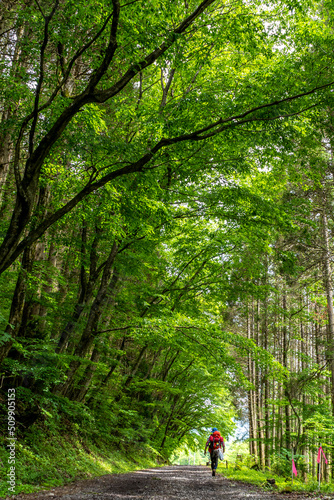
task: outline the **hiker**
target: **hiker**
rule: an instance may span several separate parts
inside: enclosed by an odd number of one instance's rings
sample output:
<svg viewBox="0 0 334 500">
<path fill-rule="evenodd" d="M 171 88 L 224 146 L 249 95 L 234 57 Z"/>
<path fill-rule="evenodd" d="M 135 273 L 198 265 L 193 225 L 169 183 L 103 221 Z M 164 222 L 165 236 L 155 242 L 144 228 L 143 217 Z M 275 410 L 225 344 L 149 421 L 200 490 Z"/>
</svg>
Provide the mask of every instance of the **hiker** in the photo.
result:
<svg viewBox="0 0 334 500">
<path fill-rule="evenodd" d="M 217 468 L 220 449 L 225 454 L 225 445 L 224 440 L 220 433 L 216 427 L 212 428 L 212 433 L 209 437 L 206 443 L 204 454 L 206 454 L 207 448 L 209 448 L 209 450 L 211 461 L 212 476 L 215 476 L 215 472 Z"/>
</svg>

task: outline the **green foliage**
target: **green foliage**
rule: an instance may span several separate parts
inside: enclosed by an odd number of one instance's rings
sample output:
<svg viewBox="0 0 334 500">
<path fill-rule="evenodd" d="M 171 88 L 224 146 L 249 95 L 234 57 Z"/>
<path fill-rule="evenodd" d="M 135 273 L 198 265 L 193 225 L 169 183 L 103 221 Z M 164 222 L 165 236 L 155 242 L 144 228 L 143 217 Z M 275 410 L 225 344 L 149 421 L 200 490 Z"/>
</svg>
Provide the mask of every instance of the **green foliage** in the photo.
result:
<svg viewBox="0 0 334 500">
<path fill-rule="evenodd" d="M 273 471 L 260 471 L 249 468 L 241 464 L 236 470 L 231 463 L 227 469 L 226 464 L 222 463 L 218 465 L 218 472 L 230 479 L 250 483 L 268 490 L 277 491 L 281 493 L 298 492 L 313 492 L 318 491 L 318 482 L 310 477 L 305 481 L 302 477 L 294 478 L 293 484 L 290 477 L 286 477 L 279 475 Z M 321 493 L 330 493 L 334 492 L 334 483 L 328 483 L 321 486 Z M 274 488 L 268 484 L 267 479 L 275 479 L 276 488 Z M 291 467 L 290 469 L 290 475 L 291 477 Z"/>
<path fill-rule="evenodd" d="M 275 474 L 289 478 L 291 474 L 292 455 L 291 450 L 287 450 L 282 448 L 279 453 L 275 453 L 272 458 L 272 462 L 271 469 Z M 302 465 L 303 457 L 302 455 L 297 455 L 297 454 L 293 457 L 300 473 L 302 473 L 303 469 Z"/>
</svg>

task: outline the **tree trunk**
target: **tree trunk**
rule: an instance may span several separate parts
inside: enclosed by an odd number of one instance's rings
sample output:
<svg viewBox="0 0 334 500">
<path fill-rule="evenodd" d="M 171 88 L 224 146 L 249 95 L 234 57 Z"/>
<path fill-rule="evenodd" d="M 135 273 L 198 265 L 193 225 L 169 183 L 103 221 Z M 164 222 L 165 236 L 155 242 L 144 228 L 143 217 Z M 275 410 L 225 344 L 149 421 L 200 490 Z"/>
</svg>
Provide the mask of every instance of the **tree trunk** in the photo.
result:
<svg viewBox="0 0 334 500">
<path fill-rule="evenodd" d="M 100 358 L 100 353 L 96 345 L 91 356 L 91 363 L 87 365 L 86 369 L 80 382 L 80 388 L 77 393 L 73 398 L 74 400 L 82 402 L 84 399 L 88 391 L 94 375 L 97 368 L 97 364 Z"/>
<path fill-rule="evenodd" d="M 289 345 L 287 327 L 287 321 L 286 317 L 287 309 L 287 299 L 284 291 L 282 303 L 283 311 L 283 322 L 282 335 L 283 333 L 282 346 L 283 349 L 282 354 L 283 364 L 284 368 L 288 369 L 288 353 Z M 289 402 L 288 404 L 289 396 L 288 388 L 287 386 L 288 380 L 286 380 L 284 386 L 284 396 L 287 400 L 284 408 L 285 418 L 285 446 L 288 451 L 291 447 L 291 436 L 290 419 Z"/>
<path fill-rule="evenodd" d="M 256 414 L 256 400 L 255 393 L 256 389 L 250 389 L 248 393 L 249 422 L 250 434 L 250 453 L 254 456 L 256 461 L 258 460 L 258 455 L 257 450 L 258 450 L 256 438 L 257 437 Z M 247 335 L 250 340 L 254 337 L 254 305 L 252 300 L 252 307 L 250 312 L 249 310 L 249 306 L 247 306 Z M 255 382 L 254 369 L 255 369 L 254 362 L 250 354 L 248 356 L 248 366 L 249 380 L 251 384 L 255 386 Z"/>
<path fill-rule="evenodd" d="M 103 306 L 109 292 L 110 294 L 114 289 L 118 280 L 118 275 L 114 274 L 111 280 L 110 279 L 113 264 L 117 254 L 118 246 L 115 240 L 108 258 L 105 264 L 98 293 L 90 309 L 86 325 L 80 340 L 75 350 L 74 356 L 84 358 L 89 351 L 97 335 L 96 331 L 99 320 L 103 311 Z M 60 389 L 60 393 L 65 396 L 70 394 L 73 389 L 74 377 L 81 364 L 79 360 L 74 360 L 71 364 L 67 374 L 67 379 Z"/>
<path fill-rule="evenodd" d="M 331 382 L 331 392 L 332 414 L 334 417 L 334 316 L 333 299 L 332 284 L 330 260 L 331 258 L 329 243 L 328 224 L 326 212 L 324 206 L 322 219 L 323 225 L 323 237 L 325 250 L 323 260 L 323 279 L 326 292 L 327 302 L 328 323 L 327 328 L 327 359 L 328 359 L 331 376 L 330 380 Z"/>
<path fill-rule="evenodd" d="M 5 330 L 5 334 L 11 335 L 12 339 L 0 346 L 0 365 L 8 354 L 13 344 L 13 340 L 18 334 L 20 327 L 25 303 L 28 279 L 33 267 L 36 248 L 36 243 L 25 249 L 22 259 L 21 268 L 17 281 L 12 301 L 8 324 Z"/>
</svg>

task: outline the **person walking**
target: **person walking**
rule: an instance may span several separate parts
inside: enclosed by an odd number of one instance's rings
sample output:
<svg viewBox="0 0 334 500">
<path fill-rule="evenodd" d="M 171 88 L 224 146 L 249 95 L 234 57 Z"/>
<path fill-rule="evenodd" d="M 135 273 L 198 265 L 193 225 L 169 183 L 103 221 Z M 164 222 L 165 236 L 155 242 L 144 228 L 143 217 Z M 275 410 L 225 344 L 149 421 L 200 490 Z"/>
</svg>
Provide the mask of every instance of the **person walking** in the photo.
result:
<svg viewBox="0 0 334 500">
<path fill-rule="evenodd" d="M 212 476 L 215 476 L 215 473 L 218 466 L 218 461 L 220 449 L 225 454 L 225 445 L 224 440 L 220 433 L 216 427 L 212 428 L 212 433 L 209 437 L 206 443 L 204 453 L 205 455 L 208 447 L 209 450 L 211 461 Z"/>
</svg>

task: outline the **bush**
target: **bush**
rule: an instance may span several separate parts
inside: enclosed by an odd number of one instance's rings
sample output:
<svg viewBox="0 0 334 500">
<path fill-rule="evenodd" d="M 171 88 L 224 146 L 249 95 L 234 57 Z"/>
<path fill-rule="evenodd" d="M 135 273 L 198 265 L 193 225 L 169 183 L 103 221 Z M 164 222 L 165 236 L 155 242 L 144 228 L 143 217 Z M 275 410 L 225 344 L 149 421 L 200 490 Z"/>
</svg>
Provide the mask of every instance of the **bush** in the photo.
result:
<svg viewBox="0 0 334 500">
<path fill-rule="evenodd" d="M 280 476 L 287 477 L 291 477 L 292 460 L 292 452 L 283 448 L 281 453 L 276 453 L 272 455 L 271 470 L 276 474 Z M 306 468 L 305 460 L 303 455 L 295 454 L 294 459 L 298 471 L 301 475 L 305 472 Z"/>
</svg>

